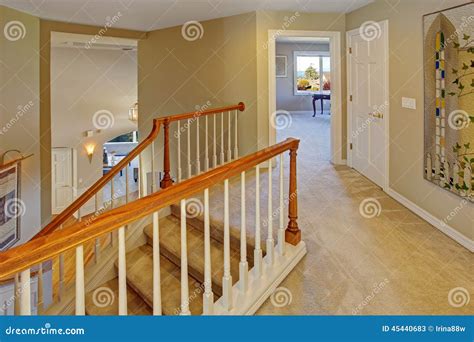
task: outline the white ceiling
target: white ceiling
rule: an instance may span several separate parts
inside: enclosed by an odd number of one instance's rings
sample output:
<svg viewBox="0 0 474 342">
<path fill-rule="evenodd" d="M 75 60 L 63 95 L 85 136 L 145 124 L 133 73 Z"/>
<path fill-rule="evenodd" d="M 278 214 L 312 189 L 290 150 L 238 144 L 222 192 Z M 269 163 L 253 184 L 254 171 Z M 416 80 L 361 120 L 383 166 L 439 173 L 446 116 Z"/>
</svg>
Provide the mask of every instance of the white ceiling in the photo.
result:
<svg viewBox="0 0 474 342">
<path fill-rule="evenodd" d="M 303 12 L 342 12 L 347 13 L 374 1 L 372 0 L 0 0 L 0 4 L 47 19 L 84 24 L 102 26 L 120 12 L 122 16 L 112 27 L 147 31 L 167 27 L 177 26 L 191 20 L 201 21 L 259 10 L 283 10 Z"/>
</svg>

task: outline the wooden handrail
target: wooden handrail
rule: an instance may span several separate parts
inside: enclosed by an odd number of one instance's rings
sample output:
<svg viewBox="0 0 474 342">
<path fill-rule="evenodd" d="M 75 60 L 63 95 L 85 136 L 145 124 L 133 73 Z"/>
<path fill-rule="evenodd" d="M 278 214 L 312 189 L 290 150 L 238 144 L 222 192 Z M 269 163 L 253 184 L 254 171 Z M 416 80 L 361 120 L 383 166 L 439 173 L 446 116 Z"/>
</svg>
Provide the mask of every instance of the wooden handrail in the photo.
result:
<svg viewBox="0 0 474 342">
<path fill-rule="evenodd" d="M 152 129 L 148 136 L 134 149 L 117 164 L 111 168 L 111 170 L 97 181 L 85 192 L 75 200 L 69 206 L 56 216 L 38 233 L 32 238 L 35 239 L 46 235 L 56 230 L 63 224 L 86 203 L 94 196 L 124 168 L 129 163 L 154 141 L 158 135 L 161 124 L 167 130 L 170 122 L 201 116 L 204 116 L 232 110 L 237 110 L 244 111 L 245 105 L 241 102 L 236 105 L 227 106 L 215 108 L 204 111 L 190 112 L 154 119 Z M 168 164 L 165 163 L 164 172 L 164 183 L 173 184 L 169 172 L 169 155 L 167 156 Z M 165 155 L 170 150 L 165 146 Z M 165 132 L 165 138 L 169 132 Z"/>
<path fill-rule="evenodd" d="M 160 187 L 163 189 L 170 187 L 173 183 L 171 176 L 170 154 L 169 133 L 169 123 L 189 119 L 193 119 L 210 115 L 218 113 L 222 113 L 234 110 L 245 111 L 245 105 L 242 101 L 236 105 L 222 107 L 211 109 L 212 110 L 190 112 L 172 116 L 165 117 L 158 120 L 163 124 L 164 134 L 164 141 L 163 170 L 163 177 L 160 183 Z"/>
<path fill-rule="evenodd" d="M 166 121 L 170 122 L 174 122 L 186 119 L 196 118 L 229 111 L 234 110 L 245 111 L 245 105 L 242 101 L 236 105 L 227 106 L 215 108 L 204 111 L 197 111 L 189 112 L 160 118 L 158 119 L 162 124 Z"/>
<path fill-rule="evenodd" d="M 31 240 L 24 244 L 0 253 L 0 279 L 29 268 L 41 262 L 48 260 L 65 251 L 106 234 L 177 202 L 182 199 L 188 198 L 194 194 L 241 173 L 262 163 L 288 150 L 292 152 L 298 150 L 299 140 L 290 138 L 285 141 L 223 165 L 170 187 L 104 213 L 96 218 L 91 222 L 79 222 L 61 230 L 57 230 L 47 235 Z M 296 179 L 296 174 L 290 174 L 290 178 Z M 296 213 L 290 213 L 289 216 L 296 218 Z M 296 197 L 290 196 L 290 202 Z M 297 229 L 294 225 L 291 229 Z M 292 207 L 290 203 L 290 211 Z"/>
<path fill-rule="evenodd" d="M 134 149 L 125 157 L 121 161 L 111 168 L 111 170 L 97 181 L 85 192 L 80 196 L 64 210 L 58 215 L 53 218 L 49 224 L 48 224 L 37 234 L 32 238 L 35 239 L 44 236 L 54 231 L 77 211 L 99 191 L 130 162 L 142 152 L 158 135 L 160 126 L 158 120 L 154 118 L 152 129 L 148 136 Z"/>
</svg>

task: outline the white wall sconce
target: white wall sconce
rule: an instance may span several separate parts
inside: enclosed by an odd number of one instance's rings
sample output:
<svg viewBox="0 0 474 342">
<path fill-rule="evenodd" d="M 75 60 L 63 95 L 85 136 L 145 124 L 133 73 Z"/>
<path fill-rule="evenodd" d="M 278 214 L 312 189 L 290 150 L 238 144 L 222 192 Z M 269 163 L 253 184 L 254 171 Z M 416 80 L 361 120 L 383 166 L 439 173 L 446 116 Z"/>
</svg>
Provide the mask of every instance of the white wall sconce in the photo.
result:
<svg viewBox="0 0 474 342">
<path fill-rule="evenodd" d="M 89 160 L 90 164 L 92 161 L 92 159 L 94 152 L 96 146 L 93 144 L 87 144 L 86 146 L 85 144 L 85 149 L 87 153 Z"/>
<path fill-rule="evenodd" d="M 138 120 L 138 103 L 135 103 L 131 108 L 130 106 L 129 113 L 129 120 L 133 122 L 137 122 Z"/>
</svg>

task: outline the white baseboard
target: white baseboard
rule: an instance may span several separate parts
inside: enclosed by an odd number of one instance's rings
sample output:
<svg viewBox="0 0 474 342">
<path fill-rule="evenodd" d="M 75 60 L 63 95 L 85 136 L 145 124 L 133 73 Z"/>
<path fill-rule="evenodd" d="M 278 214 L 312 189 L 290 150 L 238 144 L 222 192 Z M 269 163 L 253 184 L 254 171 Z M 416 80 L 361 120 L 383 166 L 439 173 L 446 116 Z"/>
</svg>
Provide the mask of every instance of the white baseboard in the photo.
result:
<svg viewBox="0 0 474 342">
<path fill-rule="evenodd" d="M 474 241 L 470 239 L 447 224 L 438 218 L 437 218 L 408 199 L 394 190 L 389 187 L 387 194 L 403 205 L 417 215 L 454 240 L 463 246 L 471 252 L 474 252 Z"/>
</svg>

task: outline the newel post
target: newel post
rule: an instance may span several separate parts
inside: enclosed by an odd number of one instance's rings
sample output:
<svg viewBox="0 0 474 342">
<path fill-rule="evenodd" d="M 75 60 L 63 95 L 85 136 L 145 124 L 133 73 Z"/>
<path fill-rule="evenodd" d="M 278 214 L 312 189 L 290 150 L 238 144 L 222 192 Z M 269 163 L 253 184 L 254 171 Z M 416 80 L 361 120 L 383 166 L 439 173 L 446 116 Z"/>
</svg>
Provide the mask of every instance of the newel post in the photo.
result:
<svg viewBox="0 0 474 342">
<path fill-rule="evenodd" d="M 288 216 L 289 220 L 287 228 L 285 232 L 285 241 L 293 245 L 297 245 L 301 240 L 301 232 L 298 226 L 297 219 L 298 218 L 297 211 L 297 168 L 296 164 L 298 144 L 294 147 L 290 149 L 290 164 L 289 187 L 289 212 Z"/>
<path fill-rule="evenodd" d="M 173 182 L 170 175 L 170 155 L 169 132 L 169 121 L 170 120 L 166 119 L 163 121 L 164 135 L 164 164 L 163 162 L 164 168 L 164 175 L 160 183 L 160 187 L 163 189 L 167 188 L 173 184 Z"/>
</svg>

